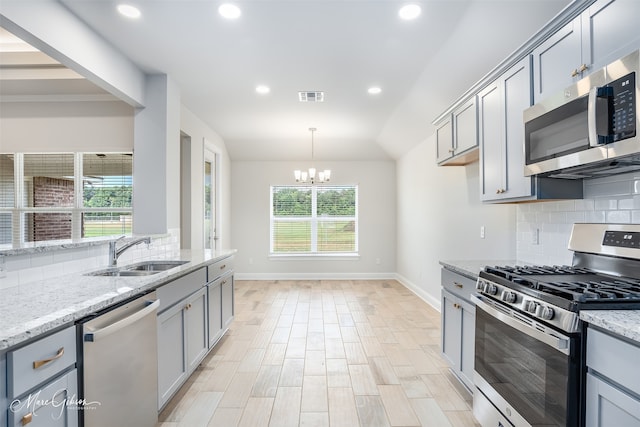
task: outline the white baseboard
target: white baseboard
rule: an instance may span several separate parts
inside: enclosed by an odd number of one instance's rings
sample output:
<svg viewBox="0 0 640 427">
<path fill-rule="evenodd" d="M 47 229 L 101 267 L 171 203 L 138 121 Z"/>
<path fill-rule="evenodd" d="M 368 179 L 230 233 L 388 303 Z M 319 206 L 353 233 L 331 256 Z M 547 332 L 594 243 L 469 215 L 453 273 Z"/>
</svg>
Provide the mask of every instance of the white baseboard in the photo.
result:
<svg viewBox="0 0 640 427">
<path fill-rule="evenodd" d="M 399 282 L 421 299 L 439 312 L 441 311 L 441 300 L 435 298 L 424 290 L 407 279 L 403 275 L 396 274 L 396 280 Z"/>
<path fill-rule="evenodd" d="M 235 273 L 234 276 L 235 280 L 253 280 L 257 281 L 290 280 L 385 280 L 396 279 L 396 273 Z"/>
</svg>

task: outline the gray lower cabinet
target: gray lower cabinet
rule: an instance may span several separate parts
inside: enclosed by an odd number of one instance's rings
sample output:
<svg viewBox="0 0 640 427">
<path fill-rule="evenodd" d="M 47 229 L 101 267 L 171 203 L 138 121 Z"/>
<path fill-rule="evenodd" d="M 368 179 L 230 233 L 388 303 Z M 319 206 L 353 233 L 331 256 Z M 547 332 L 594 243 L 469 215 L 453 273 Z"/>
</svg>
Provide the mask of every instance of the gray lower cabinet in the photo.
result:
<svg viewBox="0 0 640 427">
<path fill-rule="evenodd" d="M 0 427 L 5 427 L 7 424 L 7 410 L 8 406 L 6 392 L 6 382 L 5 378 L 6 368 L 6 353 L 0 353 L 0 373 L 2 373 L 2 376 L 0 380 Z"/>
<path fill-rule="evenodd" d="M 469 299 L 475 288 L 475 281 L 446 269 L 442 269 L 442 292 L 441 311 L 442 333 L 441 341 L 442 353 L 452 371 L 469 390 L 473 390 L 473 377 L 475 334 L 475 307 Z"/>
<path fill-rule="evenodd" d="M 228 329 L 234 318 L 234 279 L 232 274 L 221 279 L 221 295 L 222 299 L 221 302 L 222 320 L 223 330 Z"/>
<path fill-rule="evenodd" d="M 0 393 L 0 399 L 3 403 L 3 413 L 0 419 L 6 425 L 13 427 L 24 426 L 77 426 L 79 421 L 77 404 L 78 388 L 76 361 L 76 326 L 70 326 L 26 345 L 10 351 L 0 357 L 0 369 L 7 374 L 6 389 Z"/>
<path fill-rule="evenodd" d="M 586 427 L 640 427 L 640 372 L 637 368 L 637 361 L 640 357 L 640 343 L 635 343 L 589 327 L 587 335 L 587 358 L 586 411 Z"/>
<path fill-rule="evenodd" d="M 24 426 L 35 427 L 65 427 L 78 426 L 78 419 L 79 411 L 75 405 L 78 393 L 77 389 L 78 383 L 77 370 L 73 369 L 62 376 L 44 385 L 21 399 L 13 399 L 8 412 L 8 426 L 13 427 L 20 427 Z"/>
<path fill-rule="evenodd" d="M 158 408 L 162 408 L 166 403 L 181 386 L 206 355 L 208 350 L 207 319 L 207 288 L 202 288 L 158 315 Z"/>
<path fill-rule="evenodd" d="M 157 293 L 161 303 L 158 318 L 158 408 L 162 409 L 169 400 L 179 389 L 225 333 L 233 319 L 233 257 L 228 257 L 159 287 Z"/>
<path fill-rule="evenodd" d="M 208 320 L 209 348 L 215 347 L 215 345 L 223 335 L 222 315 L 221 300 L 221 279 L 219 278 L 211 282 L 207 286 Z"/>
</svg>

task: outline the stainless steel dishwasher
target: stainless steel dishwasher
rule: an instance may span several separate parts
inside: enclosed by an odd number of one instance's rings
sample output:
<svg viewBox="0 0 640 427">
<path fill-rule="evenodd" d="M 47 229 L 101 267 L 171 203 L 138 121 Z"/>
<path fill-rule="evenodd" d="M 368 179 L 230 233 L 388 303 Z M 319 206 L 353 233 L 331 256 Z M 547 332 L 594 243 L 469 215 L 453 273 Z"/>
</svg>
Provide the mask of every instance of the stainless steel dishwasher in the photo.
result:
<svg viewBox="0 0 640 427">
<path fill-rule="evenodd" d="M 84 405 L 81 418 L 85 427 L 108 427 L 119 426 L 154 427 L 157 422 L 158 407 L 157 386 L 157 312 L 159 305 L 156 293 L 153 292 L 91 317 L 78 324 L 79 337 L 82 341 L 80 399 Z"/>
</svg>

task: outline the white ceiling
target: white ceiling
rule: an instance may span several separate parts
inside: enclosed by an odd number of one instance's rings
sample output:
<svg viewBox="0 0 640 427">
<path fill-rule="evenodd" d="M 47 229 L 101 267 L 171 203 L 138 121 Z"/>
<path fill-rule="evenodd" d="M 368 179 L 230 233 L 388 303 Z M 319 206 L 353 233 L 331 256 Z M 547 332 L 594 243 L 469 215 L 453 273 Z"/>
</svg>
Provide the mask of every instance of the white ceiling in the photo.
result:
<svg viewBox="0 0 640 427">
<path fill-rule="evenodd" d="M 143 13 L 139 20 L 130 20 L 118 14 L 112 0 L 59 0 L 71 11 L 148 73 L 168 73 L 180 88 L 183 104 L 223 137 L 232 160 L 302 160 L 310 158 L 310 127 L 315 127 L 315 158 L 330 160 L 360 160 L 398 158 L 433 133 L 431 121 L 466 90 L 522 44 L 566 5 L 570 0 L 421 0 L 422 15 L 414 21 L 403 22 L 396 16 L 401 0 L 237 0 L 243 15 L 236 21 L 226 21 L 217 14 L 218 1 L 199 0 L 131 0 Z M 325 103 L 299 103 L 296 92 L 306 90 L 325 91 Z M 254 89 L 259 83 L 271 87 L 269 95 L 258 95 Z M 383 92 L 375 96 L 367 94 L 367 87 L 379 85 Z"/>
</svg>

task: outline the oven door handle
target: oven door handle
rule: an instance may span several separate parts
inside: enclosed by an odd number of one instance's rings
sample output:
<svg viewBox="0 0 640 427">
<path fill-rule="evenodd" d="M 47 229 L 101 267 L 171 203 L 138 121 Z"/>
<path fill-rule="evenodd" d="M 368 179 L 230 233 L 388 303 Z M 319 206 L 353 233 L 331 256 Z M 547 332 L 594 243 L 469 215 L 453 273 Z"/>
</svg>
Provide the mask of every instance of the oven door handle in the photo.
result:
<svg viewBox="0 0 640 427">
<path fill-rule="evenodd" d="M 564 354 L 569 355 L 569 338 L 559 338 L 545 333 L 533 328 L 525 323 L 517 319 L 499 311 L 483 301 L 480 297 L 473 295 L 472 294 L 471 299 L 475 304 L 478 307 L 493 317 L 514 328 L 519 331 L 528 335 L 533 338 L 545 343 Z"/>
</svg>

